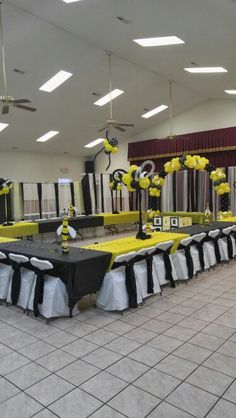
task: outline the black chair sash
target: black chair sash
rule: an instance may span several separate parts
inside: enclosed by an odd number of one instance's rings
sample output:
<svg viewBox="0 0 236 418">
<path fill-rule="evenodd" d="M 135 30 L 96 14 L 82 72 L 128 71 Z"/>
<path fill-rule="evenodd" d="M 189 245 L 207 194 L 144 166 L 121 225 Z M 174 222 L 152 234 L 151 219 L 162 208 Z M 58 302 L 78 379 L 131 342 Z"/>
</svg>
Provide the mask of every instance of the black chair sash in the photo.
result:
<svg viewBox="0 0 236 418">
<path fill-rule="evenodd" d="M 163 257 L 164 264 L 165 268 L 165 279 L 166 281 L 170 281 L 171 285 L 171 287 L 175 288 L 175 282 L 173 278 L 172 271 L 172 267 L 170 259 L 170 255 L 171 247 L 170 248 L 166 250 L 158 249 L 155 250 L 155 254 L 154 252 L 153 255 L 162 255 Z"/>
<path fill-rule="evenodd" d="M 194 266 L 192 257 L 190 249 L 190 244 L 186 246 L 183 246 L 181 243 L 178 247 L 178 251 L 179 250 L 183 249 L 185 254 L 186 261 L 188 273 L 188 278 L 191 279 L 193 278 L 194 272 Z"/>
<path fill-rule="evenodd" d="M 205 238 L 203 238 L 200 242 L 198 241 L 193 240 L 190 245 L 195 245 L 198 251 L 198 255 L 201 268 L 201 271 L 203 271 L 205 270 L 205 266 L 204 255 L 203 245 L 205 241 Z"/>
<path fill-rule="evenodd" d="M 231 238 L 230 234 L 231 235 L 231 233 L 229 234 L 224 234 L 222 230 L 223 237 L 226 238 L 227 246 L 227 250 L 229 259 L 233 259 L 233 247 Z"/>
<path fill-rule="evenodd" d="M 137 291 L 135 277 L 133 266 L 133 259 L 129 261 L 118 262 L 114 262 L 112 266 L 112 270 L 116 269 L 122 266 L 125 266 L 125 279 L 129 302 L 129 308 L 137 308 Z"/>
<path fill-rule="evenodd" d="M 38 317 L 40 313 L 39 310 L 38 305 L 43 303 L 44 285 L 44 280 L 46 273 L 47 275 L 47 270 L 41 271 L 43 270 L 40 270 L 36 267 L 32 266 L 32 268 L 36 274 L 36 280 L 34 294 L 33 309 L 35 317 Z"/>
<path fill-rule="evenodd" d="M 11 297 L 12 305 L 16 305 L 18 300 L 20 291 L 21 283 L 21 264 L 17 263 L 14 261 L 10 259 L 9 258 L 9 263 L 12 267 L 13 269 L 13 273 L 11 287 Z"/>
<path fill-rule="evenodd" d="M 221 261 L 221 256 L 220 252 L 218 238 L 219 240 L 220 235 L 220 233 L 218 236 L 214 238 L 208 235 L 205 239 L 206 242 L 213 242 L 215 255 L 217 263 L 217 264 L 221 264 L 222 260 Z"/>
</svg>

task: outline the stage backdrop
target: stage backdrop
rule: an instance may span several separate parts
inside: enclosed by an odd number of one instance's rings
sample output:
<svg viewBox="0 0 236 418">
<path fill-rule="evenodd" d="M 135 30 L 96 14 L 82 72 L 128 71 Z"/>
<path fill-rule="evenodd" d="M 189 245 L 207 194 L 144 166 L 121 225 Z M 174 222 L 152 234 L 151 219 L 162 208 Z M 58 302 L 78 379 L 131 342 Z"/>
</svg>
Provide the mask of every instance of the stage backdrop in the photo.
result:
<svg viewBox="0 0 236 418">
<path fill-rule="evenodd" d="M 185 153 L 190 154 L 199 154 L 209 159 L 211 164 L 217 167 L 223 167 L 236 166 L 236 127 L 232 127 L 228 128 L 185 134 L 173 137 L 175 139 L 157 139 L 138 141 L 140 142 L 129 143 L 128 148 L 128 160 L 132 163 L 136 163 L 140 165 L 142 161 L 149 159 L 153 160 L 156 165 L 156 171 L 160 171 L 162 168 L 165 162 L 169 161 L 172 157 L 179 156 Z"/>
</svg>

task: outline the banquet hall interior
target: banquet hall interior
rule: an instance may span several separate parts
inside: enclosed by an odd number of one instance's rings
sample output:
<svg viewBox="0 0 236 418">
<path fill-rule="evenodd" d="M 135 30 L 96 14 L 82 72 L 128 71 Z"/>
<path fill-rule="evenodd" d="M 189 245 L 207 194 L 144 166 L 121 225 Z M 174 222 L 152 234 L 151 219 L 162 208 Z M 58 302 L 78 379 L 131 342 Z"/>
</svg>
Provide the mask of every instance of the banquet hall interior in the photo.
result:
<svg viewBox="0 0 236 418">
<path fill-rule="evenodd" d="M 3 0 L 0 4 L 0 418 L 236 418 L 236 70 L 236 0 Z"/>
</svg>

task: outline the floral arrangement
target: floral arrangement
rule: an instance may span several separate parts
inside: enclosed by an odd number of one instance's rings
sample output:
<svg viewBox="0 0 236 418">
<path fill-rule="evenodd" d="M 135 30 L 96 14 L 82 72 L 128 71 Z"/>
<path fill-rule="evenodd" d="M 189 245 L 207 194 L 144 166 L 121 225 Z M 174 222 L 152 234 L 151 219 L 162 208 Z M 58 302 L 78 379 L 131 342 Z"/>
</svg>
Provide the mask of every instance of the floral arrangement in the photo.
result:
<svg viewBox="0 0 236 418">
<path fill-rule="evenodd" d="M 197 155 L 183 155 L 179 157 L 172 158 L 172 160 L 164 164 L 164 170 L 159 173 L 153 177 L 149 190 L 149 195 L 152 197 L 159 197 L 161 193 L 161 188 L 163 187 L 165 180 L 166 174 L 177 172 L 182 169 L 192 169 L 202 171 L 206 171 L 210 173 L 210 178 L 213 182 L 214 188 L 217 195 L 221 197 L 221 210 L 224 212 L 228 212 L 230 187 L 228 182 L 226 180 L 226 175 L 221 168 L 216 168 L 210 165 L 208 159 L 204 157 Z"/>
</svg>

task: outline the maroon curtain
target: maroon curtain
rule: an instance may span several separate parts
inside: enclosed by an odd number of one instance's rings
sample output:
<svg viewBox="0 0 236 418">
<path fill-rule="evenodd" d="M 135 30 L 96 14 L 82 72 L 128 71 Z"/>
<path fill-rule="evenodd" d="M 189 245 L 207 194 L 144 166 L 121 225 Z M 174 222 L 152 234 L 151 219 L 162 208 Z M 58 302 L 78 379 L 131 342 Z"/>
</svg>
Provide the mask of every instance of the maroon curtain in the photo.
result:
<svg viewBox="0 0 236 418">
<path fill-rule="evenodd" d="M 159 171 L 162 169 L 164 163 L 168 161 L 173 157 L 185 153 L 198 154 L 203 155 L 209 158 L 211 164 L 220 167 L 236 166 L 236 127 L 229 127 L 231 128 L 220 129 L 208 131 L 192 133 L 177 136 L 173 139 L 155 139 L 130 143 L 128 147 L 128 160 L 139 165 L 146 159 L 152 159 L 156 164 L 156 170 Z"/>
</svg>

